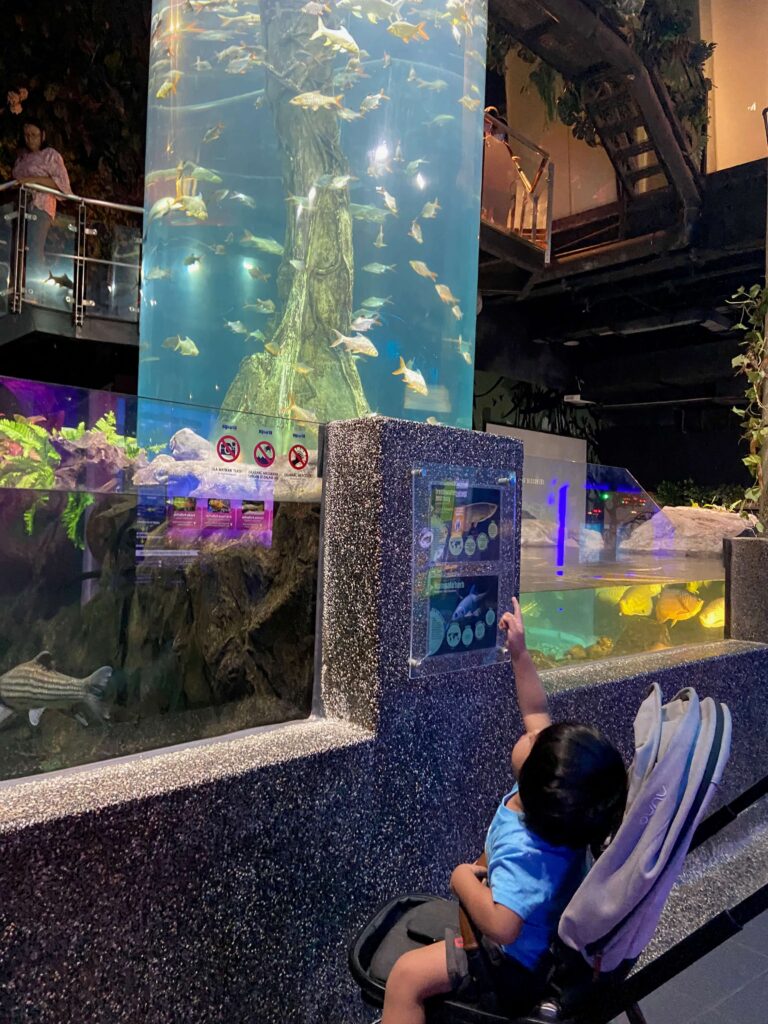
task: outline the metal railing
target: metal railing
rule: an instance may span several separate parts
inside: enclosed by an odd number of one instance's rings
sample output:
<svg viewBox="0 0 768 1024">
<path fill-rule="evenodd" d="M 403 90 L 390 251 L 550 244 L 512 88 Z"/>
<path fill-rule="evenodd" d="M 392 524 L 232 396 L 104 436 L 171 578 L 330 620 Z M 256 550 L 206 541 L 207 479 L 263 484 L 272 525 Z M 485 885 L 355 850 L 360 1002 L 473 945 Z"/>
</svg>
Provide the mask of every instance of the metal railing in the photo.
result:
<svg viewBox="0 0 768 1024">
<path fill-rule="evenodd" d="M 20 314 L 25 304 L 70 312 L 75 326 L 82 326 L 89 315 L 131 322 L 138 322 L 139 307 L 143 209 L 138 207 L 68 194 L 40 185 L 23 185 L 13 181 L 0 185 L 0 314 Z M 34 202 L 36 193 L 52 196 L 56 201 L 56 213 L 52 221 Z"/>
<path fill-rule="evenodd" d="M 515 131 L 487 110 L 484 117 L 484 153 L 481 210 L 481 221 L 497 229 L 520 238 L 544 252 L 545 263 L 550 263 L 553 207 L 554 165 L 548 153 Z"/>
</svg>

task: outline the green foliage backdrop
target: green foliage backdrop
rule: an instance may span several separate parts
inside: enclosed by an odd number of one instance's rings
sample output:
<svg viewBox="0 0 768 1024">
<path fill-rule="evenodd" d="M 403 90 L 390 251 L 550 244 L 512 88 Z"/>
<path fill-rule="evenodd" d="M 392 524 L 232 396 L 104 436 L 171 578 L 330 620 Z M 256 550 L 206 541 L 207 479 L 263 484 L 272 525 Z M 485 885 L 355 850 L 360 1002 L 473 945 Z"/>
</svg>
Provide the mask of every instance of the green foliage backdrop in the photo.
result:
<svg viewBox="0 0 768 1024">
<path fill-rule="evenodd" d="M 23 4 L 10 7 L 3 19 L 0 53 L 0 105 L 10 89 L 26 87 L 30 93 L 21 115 L 13 115 L 5 105 L 0 116 L 0 178 L 8 180 L 15 159 L 24 113 L 40 118 L 48 128 L 48 142 L 62 153 L 70 175 L 73 189 L 77 194 L 142 204 L 150 14 L 150 0 L 66 0 L 58 4 Z"/>
</svg>

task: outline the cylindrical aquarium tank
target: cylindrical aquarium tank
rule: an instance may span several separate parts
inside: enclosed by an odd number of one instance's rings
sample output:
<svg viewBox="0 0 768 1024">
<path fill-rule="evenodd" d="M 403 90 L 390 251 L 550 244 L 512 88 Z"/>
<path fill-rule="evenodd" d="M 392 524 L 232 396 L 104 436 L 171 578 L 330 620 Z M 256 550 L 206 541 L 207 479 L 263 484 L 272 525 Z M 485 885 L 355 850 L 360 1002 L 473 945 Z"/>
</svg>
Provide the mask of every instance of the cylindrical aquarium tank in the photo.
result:
<svg viewBox="0 0 768 1024">
<path fill-rule="evenodd" d="M 139 392 L 144 396 L 313 422 L 378 413 L 464 427 L 471 426 L 487 5 L 481 0 L 448 0 L 429 8 L 411 0 L 291 0 L 258 3 L 245 0 L 154 0 L 152 21 Z"/>
</svg>

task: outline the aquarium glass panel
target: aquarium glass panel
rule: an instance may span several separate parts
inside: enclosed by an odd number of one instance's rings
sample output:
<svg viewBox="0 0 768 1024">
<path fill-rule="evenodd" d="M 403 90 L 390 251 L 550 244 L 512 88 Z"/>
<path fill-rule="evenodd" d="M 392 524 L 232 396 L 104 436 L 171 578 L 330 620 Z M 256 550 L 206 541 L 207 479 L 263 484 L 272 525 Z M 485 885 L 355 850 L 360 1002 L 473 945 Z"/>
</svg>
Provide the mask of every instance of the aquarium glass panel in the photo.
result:
<svg viewBox="0 0 768 1024">
<path fill-rule="evenodd" d="M 33 193 L 27 197 L 28 218 L 27 225 L 27 251 L 24 300 L 52 309 L 71 311 L 73 306 L 75 278 L 75 259 L 77 243 L 77 204 L 68 200 L 57 200 L 56 214 L 46 234 L 44 228 L 46 221 L 38 218 L 33 202 Z"/>
<path fill-rule="evenodd" d="M 517 476 L 509 471 L 423 463 L 413 469 L 413 518 L 411 652 L 409 666 L 411 678 L 458 671 L 502 660 L 506 655 L 499 639 L 498 620 L 510 605 L 515 583 L 515 529 L 517 509 Z"/>
<path fill-rule="evenodd" d="M 521 571 L 521 599 L 528 641 L 539 667 L 551 667 L 558 663 L 661 650 L 677 646 L 723 639 L 724 631 L 724 572 L 721 550 L 702 551 L 694 532 L 680 527 L 653 501 L 626 469 L 526 456 L 524 466 Z"/>
<path fill-rule="evenodd" d="M 308 716 L 311 705 L 320 506 L 263 499 L 193 498 L 154 488 L 132 493 L 0 490 L 0 779 L 28 775 Z"/>
<path fill-rule="evenodd" d="M 0 377 L 0 779 L 32 774 L 309 715 L 312 695 L 319 525 L 319 486 L 314 465 L 278 456 L 273 439 L 279 425 L 270 417 L 232 417 L 223 425 L 221 412 Z M 150 443 L 139 447 L 135 430 L 141 414 Z M 289 424 L 300 435 L 301 423 Z"/>
<path fill-rule="evenodd" d="M 86 209 L 87 231 L 85 238 L 85 267 L 84 302 L 89 314 L 124 321 L 137 321 L 139 316 L 141 249 L 141 229 L 131 222 L 132 216 L 123 211 L 89 205 Z"/>
<path fill-rule="evenodd" d="M 10 193 L 0 193 L 0 314 L 8 313 L 10 309 L 11 270 L 15 251 L 15 222 L 14 215 L 16 208 L 16 192 Z"/>
<path fill-rule="evenodd" d="M 441 0 L 436 7 L 380 0 L 236 5 L 155 0 L 152 21 L 141 327 L 140 392 L 147 396 L 288 417 L 308 422 L 378 413 L 467 427 L 471 426 L 486 29 L 485 0 Z"/>
<path fill-rule="evenodd" d="M 317 502 L 320 498 L 320 482 L 317 475 L 318 424 L 177 403 L 168 403 L 117 394 L 0 377 L 0 486 L 42 489 L 133 491 L 146 487 L 164 487 L 174 494 L 202 497 L 260 498 L 265 485 L 272 488 L 276 500 Z M 281 453 L 278 439 L 286 444 Z"/>
</svg>

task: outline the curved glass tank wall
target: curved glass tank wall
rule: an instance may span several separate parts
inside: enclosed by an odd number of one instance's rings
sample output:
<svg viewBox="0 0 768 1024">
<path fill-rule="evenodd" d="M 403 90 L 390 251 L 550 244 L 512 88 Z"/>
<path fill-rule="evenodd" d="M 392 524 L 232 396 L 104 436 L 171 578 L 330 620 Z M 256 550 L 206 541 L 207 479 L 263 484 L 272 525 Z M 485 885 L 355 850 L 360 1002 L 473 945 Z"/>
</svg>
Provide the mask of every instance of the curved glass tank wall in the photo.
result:
<svg viewBox="0 0 768 1024">
<path fill-rule="evenodd" d="M 152 26 L 139 393 L 146 396 L 321 422 L 376 413 L 467 427 L 471 426 L 486 33 L 485 0 L 444 0 L 430 9 L 415 0 L 286 0 L 274 4 L 209 0 L 154 0 Z"/>
<path fill-rule="evenodd" d="M 319 541 L 319 502 L 293 500 L 276 475 L 222 463 L 207 439 L 218 411 L 0 377 L 0 779 L 28 775 L 303 717 L 310 714 L 314 667 L 315 603 Z M 135 440 L 139 406 L 154 445 L 141 449 Z"/>
<path fill-rule="evenodd" d="M 525 619 L 527 641 L 538 667 L 547 668 L 566 663 L 660 650 L 723 639 L 725 607 L 724 570 L 720 548 L 709 550 L 678 528 L 625 469 L 526 456 L 524 473 L 520 600 Z"/>
</svg>

